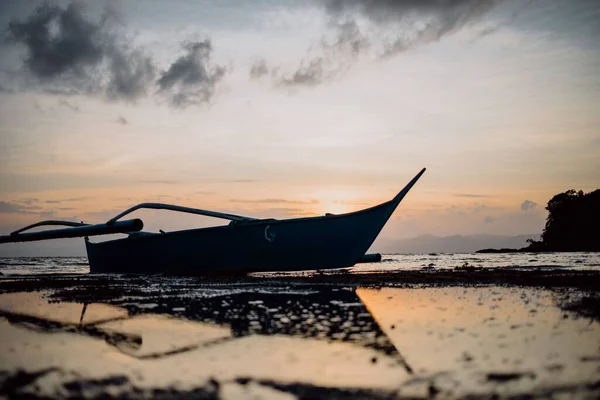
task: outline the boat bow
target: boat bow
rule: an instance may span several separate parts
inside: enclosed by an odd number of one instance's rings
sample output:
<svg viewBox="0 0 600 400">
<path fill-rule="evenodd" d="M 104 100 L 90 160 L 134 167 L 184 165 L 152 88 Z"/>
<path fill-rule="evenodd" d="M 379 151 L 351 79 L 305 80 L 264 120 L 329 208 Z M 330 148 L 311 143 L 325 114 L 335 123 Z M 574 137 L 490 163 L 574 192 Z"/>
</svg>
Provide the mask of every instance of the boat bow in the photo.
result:
<svg viewBox="0 0 600 400">
<path fill-rule="evenodd" d="M 424 173 L 426 170 L 426 168 L 423 168 L 402 190 L 398 193 L 392 201 L 396 203 L 398 205 L 401 201 L 410 190 L 416 183 Z"/>
</svg>

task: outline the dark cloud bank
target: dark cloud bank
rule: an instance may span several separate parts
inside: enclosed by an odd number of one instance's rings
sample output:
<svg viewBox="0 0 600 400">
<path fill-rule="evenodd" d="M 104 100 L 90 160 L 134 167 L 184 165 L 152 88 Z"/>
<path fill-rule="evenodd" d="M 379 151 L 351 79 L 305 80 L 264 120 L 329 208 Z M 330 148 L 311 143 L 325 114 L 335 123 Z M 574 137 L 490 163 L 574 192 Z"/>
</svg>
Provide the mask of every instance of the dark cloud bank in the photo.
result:
<svg viewBox="0 0 600 400">
<path fill-rule="evenodd" d="M 368 52 L 380 59 L 394 56 L 417 46 L 437 40 L 460 29 L 469 23 L 476 21 L 503 0 L 314 0 L 318 5 L 323 6 L 330 18 L 330 25 L 334 32 L 334 38 L 329 40 L 323 39 L 317 56 L 307 56 L 293 72 L 286 74 L 276 74 L 276 82 L 283 86 L 315 86 L 331 79 L 347 69 L 356 58 Z M 251 77 L 258 78 L 268 75 L 270 69 L 264 60 L 252 66 Z M 374 27 L 385 34 L 377 36 L 367 33 L 365 26 Z"/>
<path fill-rule="evenodd" d="M 212 67 L 210 61 L 212 46 L 210 40 L 206 40 L 201 42 L 193 42 L 184 44 L 185 54 L 181 56 L 165 71 L 161 75 L 157 82 L 161 92 L 168 94 L 171 103 L 176 106 L 183 106 L 195 103 L 201 103 L 209 101 L 213 94 L 217 83 L 226 73 L 225 67 L 217 66 Z"/>
<path fill-rule="evenodd" d="M 111 100 L 135 101 L 150 95 L 159 96 L 176 108 L 209 102 L 213 97 L 217 86 L 228 71 L 210 60 L 214 48 L 209 40 L 181 43 L 181 54 L 162 70 L 157 66 L 151 54 L 143 48 L 132 48 L 115 9 L 108 6 L 101 16 L 94 18 L 87 13 L 83 3 L 75 1 L 65 7 L 47 3 L 38 6 L 28 16 L 12 19 L 7 26 L 6 42 L 25 50 L 24 65 L 25 77 L 21 74 L 13 81 L 21 83 L 21 89 L 43 91 L 47 93 L 62 95 L 80 94 L 99 95 Z M 284 72 L 264 59 L 254 64 L 249 72 L 252 79 L 271 78 L 281 87 L 315 86 L 339 76 L 360 56 L 370 54 L 380 59 L 390 57 L 425 43 L 438 40 L 482 16 L 503 0 L 313 0 L 328 14 L 333 35 L 323 39 L 317 50 L 305 57 L 294 71 Z M 385 35 L 374 35 L 365 27 L 375 27 Z M 1 86 L 3 92 L 10 93 L 13 89 Z"/>
<path fill-rule="evenodd" d="M 97 21 L 87 14 L 83 3 L 73 2 L 64 8 L 47 2 L 39 6 L 25 19 L 10 21 L 7 28 L 7 43 L 24 47 L 26 51 L 24 66 L 27 73 L 25 84 L 26 90 L 41 90 L 48 93 L 68 95 L 75 94 L 85 94 L 104 95 L 107 99 L 133 101 L 154 93 L 165 96 L 172 105 L 181 107 L 210 101 L 216 85 L 227 71 L 222 67 L 212 65 L 210 58 L 212 47 L 209 40 L 182 44 L 184 54 L 177 59 L 164 71 L 159 71 L 151 55 L 143 49 L 131 48 L 114 9 L 108 8 Z"/>
</svg>

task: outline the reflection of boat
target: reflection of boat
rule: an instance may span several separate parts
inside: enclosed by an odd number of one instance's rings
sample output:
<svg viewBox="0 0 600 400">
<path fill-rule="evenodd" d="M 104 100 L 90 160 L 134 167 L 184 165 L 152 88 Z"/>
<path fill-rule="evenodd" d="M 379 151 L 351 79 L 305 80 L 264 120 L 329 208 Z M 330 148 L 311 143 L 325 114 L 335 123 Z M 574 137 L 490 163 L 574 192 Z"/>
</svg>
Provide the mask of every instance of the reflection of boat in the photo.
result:
<svg viewBox="0 0 600 400">
<path fill-rule="evenodd" d="M 4 340 L 0 341 L 0 353 L 9 355 L 9 347 L 19 356 L 6 360 L 0 384 L 7 398 L 17 398 L 24 393 L 46 398 L 46 387 L 61 389 L 51 398 L 118 397 L 153 397 L 166 392 L 172 397 L 212 398 L 221 397 L 218 390 L 233 381 L 243 390 L 247 383 L 258 388 L 277 388 L 266 393 L 293 393 L 296 398 L 394 398 L 401 383 L 412 381 L 412 370 L 356 295 L 355 291 L 323 286 L 295 287 L 273 285 L 220 285 L 215 291 L 214 282 L 164 277 L 150 277 L 126 279 L 108 275 L 101 277 L 92 275 L 75 280 L 58 276 L 50 277 L 34 285 L 41 290 L 53 288 L 51 302 L 41 292 L 0 294 L 0 327 Z M 97 291 L 81 289 L 95 287 L 100 282 L 112 289 L 99 299 Z M 80 301 L 91 301 L 82 311 Z M 211 390 L 207 396 L 200 391 L 203 387 Z"/>
<path fill-rule="evenodd" d="M 84 236 L 91 272 L 97 273 L 112 272 L 155 273 L 170 271 L 181 271 L 199 273 L 239 273 L 255 271 L 283 271 L 350 267 L 362 258 L 400 202 L 425 171 L 424 168 L 391 200 L 370 208 L 345 214 L 281 220 L 269 219 L 257 219 L 235 215 L 158 203 L 142 203 L 127 210 L 113 218 L 105 224 L 93 225 L 72 222 L 46 221 L 23 228 L 7 236 L 0 237 L 0 242 L 13 242 Z M 144 226 L 140 220 L 118 221 L 122 217 L 141 208 L 164 209 L 208 216 L 230 220 L 229 225 L 161 233 L 137 232 Z M 125 238 L 97 243 L 91 242 L 87 236 L 117 233 L 131 233 Z M 33 226 L 64 224 L 72 228 L 30 233 L 21 233 Z"/>
</svg>

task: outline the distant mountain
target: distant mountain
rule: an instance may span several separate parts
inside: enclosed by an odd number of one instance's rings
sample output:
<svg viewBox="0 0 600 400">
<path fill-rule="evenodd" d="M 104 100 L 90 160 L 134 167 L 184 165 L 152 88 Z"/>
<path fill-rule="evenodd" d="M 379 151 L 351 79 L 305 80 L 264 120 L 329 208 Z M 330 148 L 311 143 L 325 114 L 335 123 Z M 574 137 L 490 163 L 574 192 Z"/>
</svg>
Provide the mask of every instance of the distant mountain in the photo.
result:
<svg viewBox="0 0 600 400">
<path fill-rule="evenodd" d="M 521 248 L 527 245 L 526 240 L 530 238 L 536 240 L 540 240 L 540 234 L 518 235 L 514 236 L 482 235 L 468 235 L 464 236 L 460 235 L 446 236 L 441 237 L 432 235 L 424 235 L 413 238 L 395 240 L 382 238 L 377 240 L 369 251 L 371 252 L 394 253 L 471 253 L 486 248 Z"/>
</svg>

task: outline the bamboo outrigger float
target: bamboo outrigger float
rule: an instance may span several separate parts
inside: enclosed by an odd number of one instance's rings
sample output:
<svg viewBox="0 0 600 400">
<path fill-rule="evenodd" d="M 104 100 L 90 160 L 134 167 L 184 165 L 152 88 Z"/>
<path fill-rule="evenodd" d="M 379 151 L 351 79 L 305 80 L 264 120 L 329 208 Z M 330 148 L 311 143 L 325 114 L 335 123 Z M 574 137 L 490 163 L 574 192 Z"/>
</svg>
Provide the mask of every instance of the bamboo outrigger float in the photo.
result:
<svg viewBox="0 0 600 400">
<path fill-rule="evenodd" d="M 200 274 L 229 273 L 241 273 L 257 271 L 289 271 L 340 268 L 351 266 L 362 260 L 366 252 L 398 205 L 424 172 L 424 167 L 393 199 L 373 207 L 345 214 L 279 220 L 273 219 L 259 219 L 224 213 L 160 203 L 142 203 L 130 208 L 103 224 L 89 224 L 65 221 L 43 221 L 20 229 L 5 236 L 0 236 L 0 243 L 20 242 L 61 238 L 84 237 L 91 273 L 145 273 L 184 272 Z M 170 210 L 230 220 L 229 225 L 158 233 L 142 232 L 143 222 L 139 219 L 119 221 L 122 217 L 137 210 L 150 208 Z M 123 233 L 128 237 L 97 243 L 90 241 L 89 236 Z M 68 228 L 26 233 L 28 229 L 51 225 L 62 225 Z"/>
</svg>

